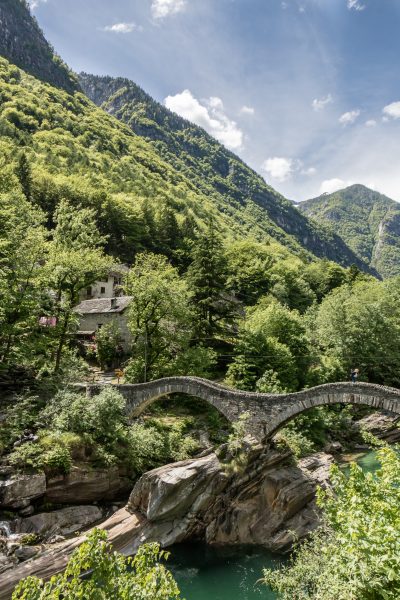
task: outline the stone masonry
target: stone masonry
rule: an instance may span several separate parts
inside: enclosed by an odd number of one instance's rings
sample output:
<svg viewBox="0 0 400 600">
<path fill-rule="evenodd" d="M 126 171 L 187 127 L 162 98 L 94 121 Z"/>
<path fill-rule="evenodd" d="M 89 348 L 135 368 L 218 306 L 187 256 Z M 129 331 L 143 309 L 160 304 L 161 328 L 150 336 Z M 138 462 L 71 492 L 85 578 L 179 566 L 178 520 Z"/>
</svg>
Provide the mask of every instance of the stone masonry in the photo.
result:
<svg viewBox="0 0 400 600">
<path fill-rule="evenodd" d="M 248 432 L 259 440 L 270 437 L 281 427 L 297 415 L 313 407 L 340 403 L 365 405 L 375 409 L 389 411 L 400 415 L 400 390 L 374 384 L 342 382 L 322 385 L 295 393 L 281 395 L 247 392 L 232 389 L 208 380 L 194 377 L 171 377 L 140 384 L 124 384 L 117 386 L 118 391 L 126 398 L 128 415 L 132 418 L 138 417 L 153 401 L 173 393 L 180 393 L 200 398 L 208 402 L 222 413 L 231 422 L 235 422 L 244 412 L 249 414 L 247 425 Z M 87 396 L 99 393 L 106 384 L 89 384 L 85 386 Z"/>
</svg>

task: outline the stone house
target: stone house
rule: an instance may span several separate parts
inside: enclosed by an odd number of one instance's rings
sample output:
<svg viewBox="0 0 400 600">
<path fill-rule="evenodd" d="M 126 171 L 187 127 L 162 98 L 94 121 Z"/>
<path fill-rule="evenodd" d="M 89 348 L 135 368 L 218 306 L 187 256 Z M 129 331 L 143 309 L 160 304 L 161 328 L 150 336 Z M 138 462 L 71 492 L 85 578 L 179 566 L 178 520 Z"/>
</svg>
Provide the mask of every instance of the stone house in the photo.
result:
<svg viewBox="0 0 400 600">
<path fill-rule="evenodd" d="M 105 298 L 113 298 L 122 295 L 122 288 L 123 278 L 130 269 L 125 265 L 119 265 L 109 272 L 107 276 L 102 280 L 97 281 L 81 291 L 79 299 L 80 301 Z"/>
<path fill-rule="evenodd" d="M 77 333 L 77 338 L 83 343 L 92 340 L 98 330 L 103 326 L 113 321 L 116 322 L 121 332 L 121 338 L 120 342 L 125 351 L 129 351 L 131 344 L 131 334 L 127 325 L 127 310 L 132 300 L 132 296 L 118 296 L 120 297 L 90 299 L 82 301 L 79 305 L 75 307 L 75 311 L 78 315 L 79 321 L 79 329 Z"/>
</svg>

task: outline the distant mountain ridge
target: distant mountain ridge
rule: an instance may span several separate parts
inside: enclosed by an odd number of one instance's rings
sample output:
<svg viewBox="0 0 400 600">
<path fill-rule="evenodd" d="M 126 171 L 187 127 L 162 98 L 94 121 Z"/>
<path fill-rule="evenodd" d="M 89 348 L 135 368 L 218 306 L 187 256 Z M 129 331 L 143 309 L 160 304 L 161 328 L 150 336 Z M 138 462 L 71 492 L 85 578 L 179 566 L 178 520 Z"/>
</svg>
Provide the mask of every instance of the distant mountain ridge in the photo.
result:
<svg viewBox="0 0 400 600">
<path fill-rule="evenodd" d="M 80 88 L 75 76 L 69 69 L 46 40 L 36 20 L 31 14 L 26 0 L 0 0 L 0 54 L 12 63 L 41 80 L 70 92 L 74 92 Z"/>
<path fill-rule="evenodd" d="M 366 271 L 369 267 L 352 252 L 338 235 L 322 226 L 312 224 L 297 209 L 292 202 L 286 199 L 266 183 L 264 179 L 200 127 L 182 118 L 154 100 L 136 84 L 128 79 L 96 76 L 84 73 L 78 75 L 81 88 L 93 102 L 126 124 L 138 135 L 150 141 L 160 157 L 188 176 L 196 188 L 209 195 L 210 184 L 217 195 L 232 207 L 238 206 L 248 212 L 252 212 L 257 223 L 270 221 L 269 233 L 280 242 L 293 247 L 292 238 L 301 246 L 318 257 L 335 261 L 346 266 L 353 264 Z"/>
<path fill-rule="evenodd" d="M 362 185 L 356 184 L 331 194 L 325 194 L 319 197 L 305 201 L 297 205 L 300 211 L 319 223 L 331 226 L 357 255 L 362 260 L 368 264 L 384 278 L 400 275 L 400 204 L 385 196 Z"/>
</svg>

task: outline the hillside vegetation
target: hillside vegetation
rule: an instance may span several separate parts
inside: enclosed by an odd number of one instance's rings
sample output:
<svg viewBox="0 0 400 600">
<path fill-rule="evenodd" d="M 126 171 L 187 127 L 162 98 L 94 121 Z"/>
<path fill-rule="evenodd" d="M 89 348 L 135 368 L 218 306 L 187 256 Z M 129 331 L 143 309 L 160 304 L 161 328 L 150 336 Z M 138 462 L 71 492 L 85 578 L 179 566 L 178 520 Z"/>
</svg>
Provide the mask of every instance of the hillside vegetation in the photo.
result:
<svg viewBox="0 0 400 600">
<path fill-rule="evenodd" d="M 337 232 L 351 249 L 364 261 L 377 271 L 383 277 L 388 277 L 400 274 L 400 205 L 389 198 L 362 185 L 353 185 L 345 189 L 300 203 L 298 207 L 303 213 L 312 218 L 317 222 L 329 226 Z"/>
<path fill-rule="evenodd" d="M 172 167 L 189 178 L 197 192 L 211 199 L 214 205 L 219 211 L 233 216 L 240 225 L 242 233 L 249 231 L 259 239 L 264 239 L 267 233 L 297 253 L 300 246 L 319 257 L 335 261 L 346 266 L 355 264 L 362 269 L 367 269 L 366 265 L 355 256 L 337 235 L 320 225 L 312 224 L 300 214 L 293 204 L 267 185 L 264 180 L 237 157 L 199 127 L 173 113 L 155 101 L 132 81 L 121 78 L 99 77 L 82 73 L 79 78 L 82 89 L 96 104 L 125 123 L 137 134 L 149 141 L 155 154 Z"/>
</svg>

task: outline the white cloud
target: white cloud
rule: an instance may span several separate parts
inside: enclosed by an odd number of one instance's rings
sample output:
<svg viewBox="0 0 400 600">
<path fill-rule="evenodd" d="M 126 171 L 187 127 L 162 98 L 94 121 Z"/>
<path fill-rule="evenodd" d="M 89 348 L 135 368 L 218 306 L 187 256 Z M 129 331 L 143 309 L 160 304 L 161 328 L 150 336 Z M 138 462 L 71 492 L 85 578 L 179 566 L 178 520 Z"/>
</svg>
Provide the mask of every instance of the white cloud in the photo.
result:
<svg viewBox="0 0 400 600">
<path fill-rule="evenodd" d="M 347 0 L 347 6 L 349 10 L 361 11 L 365 9 L 367 7 L 359 0 Z"/>
<path fill-rule="evenodd" d="M 340 123 L 345 126 L 346 126 L 355 122 L 360 115 L 360 110 L 356 109 L 358 110 L 353 110 L 345 113 L 341 115 L 339 119 L 339 123 Z"/>
<path fill-rule="evenodd" d="M 391 103 L 383 108 L 383 112 L 386 117 L 389 117 L 395 119 L 399 119 L 400 117 L 400 101 L 399 101 Z"/>
<path fill-rule="evenodd" d="M 242 146 L 243 140 L 243 133 L 239 128 L 235 122 L 228 118 L 225 112 L 223 103 L 221 99 L 217 97 L 211 97 L 201 103 L 193 96 L 190 90 L 186 89 L 181 93 L 165 98 L 164 102 L 166 107 L 172 111 L 204 128 L 209 133 L 226 146 L 231 149 L 238 149 Z"/>
<path fill-rule="evenodd" d="M 255 114 L 255 109 L 252 107 L 251 107 L 245 105 L 243 105 L 240 111 L 242 114 L 253 115 Z"/>
<path fill-rule="evenodd" d="M 301 170 L 301 174 L 308 176 L 312 176 L 316 174 L 317 173 L 317 169 L 314 167 L 308 167 L 310 168 L 303 169 Z"/>
<path fill-rule="evenodd" d="M 352 182 L 343 180 L 339 178 L 334 178 L 332 179 L 326 180 L 321 183 L 320 189 L 320 193 L 322 194 L 326 193 L 330 194 L 334 192 L 352 185 Z"/>
<path fill-rule="evenodd" d="M 152 0 L 151 9 L 152 14 L 153 18 L 158 19 L 162 19 L 171 15 L 184 11 L 187 5 L 187 0 Z"/>
<path fill-rule="evenodd" d="M 291 158 L 277 157 L 272 157 L 274 158 L 269 158 L 264 161 L 261 168 L 272 178 L 280 182 L 286 181 L 291 178 L 294 170 L 294 162 Z"/>
<path fill-rule="evenodd" d="M 376 126 L 377 125 L 377 121 L 373 119 L 369 119 L 371 120 L 367 120 L 365 124 L 368 127 L 372 128 Z"/>
<path fill-rule="evenodd" d="M 31 10 L 35 10 L 39 5 L 41 3 L 45 3 L 48 1 L 46 0 L 28 0 L 29 5 L 31 9 Z"/>
<path fill-rule="evenodd" d="M 326 106 L 333 102 L 332 94 L 328 94 L 325 98 L 318 99 L 314 99 L 312 102 L 312 107 L 314 111 L 319 111 L 323 110 Z"/>
<path fill-rule="evenodd" d="M 142 27 L 138 26 L 134 23 L 133 22 L 129 23 L 123 23 L 125 22 L 121 23 L 117 23 L 113 25 L 109 25 L 104 27 L 103 30 L 108 32 L 119 33 L 117 34 L 122 33 L 124 34 L 129 33 L 135 30 L 142 30 Z"/>
</svg>

